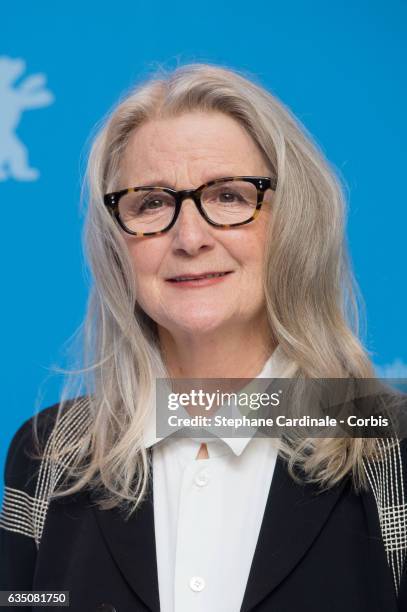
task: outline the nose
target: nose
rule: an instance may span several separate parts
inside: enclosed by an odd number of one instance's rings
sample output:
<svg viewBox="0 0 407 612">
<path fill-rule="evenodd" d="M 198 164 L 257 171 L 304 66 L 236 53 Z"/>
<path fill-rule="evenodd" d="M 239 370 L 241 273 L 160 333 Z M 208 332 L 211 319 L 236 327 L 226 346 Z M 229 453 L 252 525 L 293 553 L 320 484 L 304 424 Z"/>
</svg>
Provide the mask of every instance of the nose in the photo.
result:
<svg viewBox="0 0 407 612">
<path fill-rule="evenodd" d="M 170 230 L 173 234 L 173 247 L 175 251 L 182 254 L 195 255 L 201 251 L 213 249 L 214 239 L 211 227 L 198 211 L 194 201 L 190 198 L 186 198 L 183 203 L 176 222 L 172 229 Z"/>
</svg>

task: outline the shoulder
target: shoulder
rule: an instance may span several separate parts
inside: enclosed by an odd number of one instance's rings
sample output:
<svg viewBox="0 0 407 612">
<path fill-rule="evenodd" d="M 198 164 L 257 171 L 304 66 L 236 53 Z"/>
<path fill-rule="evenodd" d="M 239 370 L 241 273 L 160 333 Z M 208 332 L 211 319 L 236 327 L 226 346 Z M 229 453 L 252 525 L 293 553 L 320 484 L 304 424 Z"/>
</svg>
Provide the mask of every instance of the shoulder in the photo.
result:
<svg viewBox="0 0 407 612">
<path fill-rule="evenodd" d="M 38 542 L 40 535 L 38 529 L 41 523 L 37 518 L 45 516 L 50 494 L 55 483 L 55 470 L 50 468 L 49 453 L 52 444 L 57 447 L 71 441 L 81 429 L 80 424 L 89 421 L 89 400 L 84 396 L 62 403 L 57 403 L 42 410 L 22 423 L 13 436 L 7 452 L 4 474 L 4 493 L 2 510 L 0 516 L 0 528 L 33 538 Z"/>
<path fill-rule="evenodd" d="M 87 407 L 88 401 L 86 397 L 80 397 L 73 400 L 69 400 L 62 405 L 57 403 L 43 409 L 22 423 L 13 436 L 8 449 L 5 467 L 4 478 L 6 486 L 21 485 L 24 479 L 24 474 L 28 475 L 33 471 L 56 427 L 63 429 L 74 427 Z M 29 481 L 23 484 L 29 485 Z"/>
<path fill-rule="evenodd" d="M 406 563 L 407 547 L 407 438 L 380 438 L 376 440 L 377 445 L 376 456 L 365 463 L 365 470 L 376 505 L 375 513 L 378 517 L 387 560 L 392 571 L 396 592 L 407 580 L 407 567 Z"/>
<path fill-rule="evenodd" d="M 11 487 L 23 488 L 29 491 L 32 487 L 30 476 L 34 473 L 37 462 L 37 455 L 40 448 L 49 436 L 53 428 L 59 408 L 58 403 L 42 410 L 22 423 L 13 436 L 8 449 L 5 466 L 4 480 L 6 488 Z"/>
</svg>

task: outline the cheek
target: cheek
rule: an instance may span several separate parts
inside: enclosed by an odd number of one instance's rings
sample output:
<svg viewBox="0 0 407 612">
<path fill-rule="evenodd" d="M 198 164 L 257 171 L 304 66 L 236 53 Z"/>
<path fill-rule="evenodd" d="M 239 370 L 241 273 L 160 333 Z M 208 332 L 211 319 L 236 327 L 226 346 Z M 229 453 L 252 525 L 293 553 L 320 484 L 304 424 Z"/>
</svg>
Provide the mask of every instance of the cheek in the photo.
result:
<svg viewBox="0 0 407 612">
<path fill-rule="evenodd" d="M 162 260 L 162 256 L 158 250 L 146 242 L 140 241 L 134 244 L 128 244 L 129 255 L 136 280 L 141 282 L 144 278 L 153 276 L 157 274 Z"/>
<path fill-rule="evenodd" d="M 257 232 L 243 238 L 239 243 L 237 253 L 239 253 L 239 259 L 243 265 L 251 270 L 256 272 L 259 277 L 262 269 L 263 269 L 265 257 L 265 241 L 266 237 L 264 232 Z"/>
<path fill-rule="evenodd" d="M 146 309 L 147 304 L 151 304 L 156 302 L 157 298 L 158 285 L 155 281 L 160 279 L 159 272 L 163 256 L 158 248 L 152 247 L 151 243 L 140 241 L 135 244 L 134 243 L 128 244 L 128 250 L 136 285 L 137 301 Z"/>
<path fill-rule="evenodd" d="M 266 263 L 265 259 L 266 251 L 266 234 L 264 231 L 255 233 L 249 237 L 245 241 L 241 240 L 241 262 L 243 267 L 244 273 L 242 288 L 243 290 L 242 294 L 245 300 L 249 300 L 253 308 L 257 308 L 264 300 L 263 277 Z"/>
</svg>

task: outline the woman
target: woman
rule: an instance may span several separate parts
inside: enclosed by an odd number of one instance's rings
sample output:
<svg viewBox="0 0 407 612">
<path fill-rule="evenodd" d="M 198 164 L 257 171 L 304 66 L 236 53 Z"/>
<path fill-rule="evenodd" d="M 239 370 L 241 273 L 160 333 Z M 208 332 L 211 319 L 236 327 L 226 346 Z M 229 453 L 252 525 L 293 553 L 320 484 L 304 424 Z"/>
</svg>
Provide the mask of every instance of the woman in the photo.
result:
<svg viewBox="0 0 407 612">
<path fill-rule="evenodd" d="M 35 419 L 39 445 L 32 437 L 32 419 L 16 432 L 8 453 L 1 535 L 2 556 L 1 587 L 8 590 L 69 591 L 71 610 L 211 612 L 255 611 L 394 611 L 407 609 L 405 498 L 406 450 L 403 443 L 359 438 L 287 440 L 278 447 L 269 438 L 199 439 L 156 436 L 154 407 L 155 379 L 288 377 L 323 378 L 374 377 L 372 364 L 357 337 L 356 308 L 344 243 L 344 200 L 338 179 L 303 127 L 274 96 L 236 72 L 208 65 L 189 65 L 139 86 L 117 106 L 94 141 L 88 169 L 89 203 L 86 230 L 87 253 L 94 279 L 84 332 L 84 388 L 78 390 L 69 379 L 60 403 L 40 412 Z"/>
</svg>

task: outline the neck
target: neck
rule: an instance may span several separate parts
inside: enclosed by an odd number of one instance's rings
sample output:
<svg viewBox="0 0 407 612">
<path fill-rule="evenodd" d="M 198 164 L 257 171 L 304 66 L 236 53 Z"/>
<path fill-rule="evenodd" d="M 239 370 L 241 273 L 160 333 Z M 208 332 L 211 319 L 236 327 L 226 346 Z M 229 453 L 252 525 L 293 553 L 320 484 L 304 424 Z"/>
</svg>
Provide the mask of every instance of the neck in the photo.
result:
<svg viewBox="0 0 407 612">
<path fill-rule="evenodd" d="M 267 360 L 276 347 L 269 329 L 268 324 L 251 326 L 250 330 L 224 330 L 222 334 L 215 332 L 204 334 L 171 334 L 167 329 L 159 328 L 160 343 L 163 357 L 167 370 L 171 378 L 254 378 L 259 374 Z"/>
</svg>

